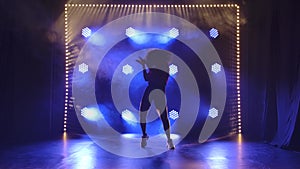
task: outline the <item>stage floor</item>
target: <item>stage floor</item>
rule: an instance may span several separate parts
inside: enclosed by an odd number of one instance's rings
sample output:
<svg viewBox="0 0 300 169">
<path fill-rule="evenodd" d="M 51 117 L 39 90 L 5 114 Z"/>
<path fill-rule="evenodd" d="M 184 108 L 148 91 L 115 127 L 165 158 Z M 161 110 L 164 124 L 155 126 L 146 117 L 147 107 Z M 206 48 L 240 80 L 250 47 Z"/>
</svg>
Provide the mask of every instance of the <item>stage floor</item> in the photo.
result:
<svg viewBox="0 0 300 169">
<path fill-rule="evenodd" d="M 241 137 L 237 136 L 230 138 L 199 144 L 182 143 L 178 145 L 175 150 L 171 150 L 155 156 L 146 158 L 128 158 L 115 155 L 104 150 L 92 141 L 86 136 L 64 139 L 39 143 L 23 146 L 17 146 L 0 151 L 0 168 L 3 169 L 80 169 L 88 169 L 92 168 L 101 169 L 200 169 L 252 169 L 295 169 L 300 168 L 300 153 L 281 149 L 266 144 L 255 142 L 250 142 L 244 141 Z M 130 151 L 139 151 L 140 147 L 135 147 Z M 150 148 L 155 145 L 149 144 Z"/>
</svg>

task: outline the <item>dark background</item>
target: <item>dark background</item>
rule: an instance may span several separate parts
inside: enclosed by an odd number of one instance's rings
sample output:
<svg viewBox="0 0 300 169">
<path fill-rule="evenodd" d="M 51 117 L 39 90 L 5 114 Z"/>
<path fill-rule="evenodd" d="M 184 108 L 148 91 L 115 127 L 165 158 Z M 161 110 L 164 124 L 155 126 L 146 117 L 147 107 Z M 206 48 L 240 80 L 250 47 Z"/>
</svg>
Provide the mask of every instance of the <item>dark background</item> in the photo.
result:
<svg viewBox="0 0 300 169">
<path fill-rule="evenodd" d="M 0 117 L 1 147 L 10 144 L 21 144 L 61 137 L 63 130 L 64 90 L 64 47 L 60 42 L 60 33 L 53 31 L 52 27 L 63 13 L 65 1 L 57 0 L 30 0 L 24 1 L 16 0 L 0 1 L 0 14 L 1 18 L 0 35 L 0 46 L 1 98 Z M 300 10 L 296 0 L 274 0 L 220 1 L 196 0 L 188 2 L 173 0 L 164 0 L 163 4 L 175 4 L 237 3 L 241 6 L 242 17 L 245 21 L 241 28 L 242 32 L 241 37 L 242 62 L 241 69 L 242 82 L 241 87 L 242 91 L 243 135 L 249 139 L 264 141 L 284 148 L 299 149 L 300 137 L 299 101 L 300 97 L 300 52 L 299 48 L 300 28 L 299 16 Z M 138 3 L 130 0 L 106 1 L 86 1 L 83 3 Z M 148 4 L 162 4 L 156 0 L 138 2 Z M 78 1 L 70 1 L 75 3 Z"/>
</svg>

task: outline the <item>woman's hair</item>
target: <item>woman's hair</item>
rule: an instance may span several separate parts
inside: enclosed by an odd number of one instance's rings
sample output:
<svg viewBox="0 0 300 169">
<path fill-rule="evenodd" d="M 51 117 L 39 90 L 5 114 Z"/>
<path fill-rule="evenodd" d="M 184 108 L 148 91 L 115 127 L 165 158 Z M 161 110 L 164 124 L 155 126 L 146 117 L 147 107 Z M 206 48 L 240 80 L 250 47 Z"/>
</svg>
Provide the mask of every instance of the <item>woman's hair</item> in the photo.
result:
<svg viewBox="0 0 300 169">
<path fill-rule="evenodd" d="M 151 68 L 162 69 L 160 70 L 168 71 L 169 67 L 168 66 L 171 60 L 172 54 L 172 53 L 165 50 L 159 49 L 152 49 L 148 51 L 146 57 L 146 62 L 148 67 Z"/>
</svg>

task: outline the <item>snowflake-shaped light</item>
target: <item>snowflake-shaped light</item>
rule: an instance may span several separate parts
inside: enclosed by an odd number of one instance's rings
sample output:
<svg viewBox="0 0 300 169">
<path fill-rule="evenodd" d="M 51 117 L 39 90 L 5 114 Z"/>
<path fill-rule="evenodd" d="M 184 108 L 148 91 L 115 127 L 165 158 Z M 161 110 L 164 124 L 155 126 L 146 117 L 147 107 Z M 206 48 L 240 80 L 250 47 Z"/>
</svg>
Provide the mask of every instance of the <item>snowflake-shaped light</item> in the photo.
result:
<svg viewBox="0 0 300 169">
<path fill-rule="evenodd" d="M 176 28 L 172 28 L 169 32 L 169 37 L 174 38 L 175 38 L 179 36 L 179 30 Z"/>
<path fill-rule="evenodd" d="M 123 73 L 127 75 L 133 73 L 134 69 L 133 71 L 132 65 L 131 67 L 129 64 L 127 64 L 123 66 L 122 71 Z"/>
<path fill-rule="evenodd" d="M 134 28 L 130 27 L 126 29 L 126 34 L 125 32 L 126 36 L 130 37 L 134 36 L 137 32 Z"/>
<path fill-rule="evenodd" d="M 175 75 L 178 71 L 178 67 L 176 65 L 172 64 L 169 66 L 169 73 L 171 76 Z"/>
<path fill-rule="evenodd" d="M 209 116 L 213 118 L 216 118 L 218 115 L 218 110 L 215 108 L 211 108 L 209 111 Z"/>
<path fill-rule="evenodd" d="M 96 121 L 100 119 L 101 117 L 101 115 L 97 112 L 99 111 L 93 108 L 89 108 L 85 107 L 82 109 L 81 110 L 81 116 L 82 116 L 86 119 L 92 121 Z"/>
<path fill-rule="evenodd" d="M 177 111 L 173 110 L 169 112 L 169 117 L 174 120 L 177 120 L 175 119 L 179 118 L 179 113 Z"/>
<path fill-rule="evenodd" d="M 217 63 L 213 64 L 211 67 L 211 71 L 217 74 L 217 73 L 221 71 L 221 65 Z"/>
<path fill-rule="evenodd" d="M 86 27 L 82 29 L 82 35 L 87 38 L 88 37 L 90 37 L 92 33 L 91 29 L 87 27 Z"/>
<path fill-rule="evenodd" d="M 135 122 L 138 120 L 136 118 L 130 110 L 126 109 L 122 111 L 121 116 L 124 120 L 131 122 Z"/>
<path fill-rule="evenodd" d="M 88 71 L 88 65 L 84 63 L 83 63 L 79 65 L 79 71 L 82 73 L 84 73 Z"/>
<path fill-rule="evenodd" d="M 217 38 L 219 35 L 218 30 L 214 28 L 212 28 L 212 30 L 211 28 L 209 32 L 211 37 L 213 38 Z"/>
</svg>

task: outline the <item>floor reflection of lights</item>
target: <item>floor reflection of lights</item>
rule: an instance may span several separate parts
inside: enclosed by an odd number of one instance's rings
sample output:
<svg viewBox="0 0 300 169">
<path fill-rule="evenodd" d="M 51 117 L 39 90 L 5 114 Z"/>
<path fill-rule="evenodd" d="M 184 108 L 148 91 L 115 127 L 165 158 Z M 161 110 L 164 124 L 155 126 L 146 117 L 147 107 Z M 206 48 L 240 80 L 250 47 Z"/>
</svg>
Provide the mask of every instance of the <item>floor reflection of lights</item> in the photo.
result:
<svg viewBox="0 0 300 169">
<path fill-rule="evenodd" d="M 130 138 L 128 139 L 133 138 L 141 138 L 141 135 L 139 134 L 125 133 L 127 134 L 122 134 L 122 137 L 126 138 Z M 177 134 L 171 134 L 171 139 L 173 140 L 177 140 L 181 137 Z M 166 135 L 164 134 L 160 134 L 159 137 L 166 139 Z M 151 136 L 150 137 L 151 139 Z"/>
<path fill-rule="evenodd" d="M 115 135 L 102 137 L 100 136 L 93 136 L 91 137 L 94 142 L 102 148 L 114 154 L 126 157 L 137 158 L 151 157 L 152 156 L 158 155 L 167 151 L 168 151 L 167 143 L 167 139 L 165 134 L 161 134 L 152 136 L 150 135 L 148 140 L 147 141 L 147 145 L 145 148 L 141 148 L 141 134 L 137 134 L 127 133 L 117 136 Z M 175 145 L 179 143 L 181 138 L 179 135 L 175 134 L 171 134 L 171 137 Z"/>
</svg>

